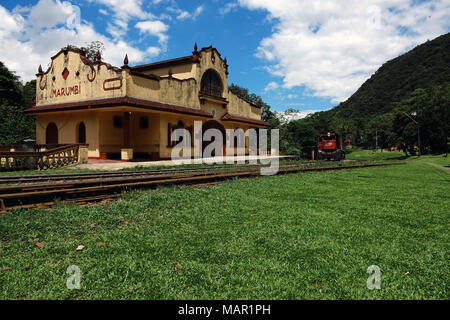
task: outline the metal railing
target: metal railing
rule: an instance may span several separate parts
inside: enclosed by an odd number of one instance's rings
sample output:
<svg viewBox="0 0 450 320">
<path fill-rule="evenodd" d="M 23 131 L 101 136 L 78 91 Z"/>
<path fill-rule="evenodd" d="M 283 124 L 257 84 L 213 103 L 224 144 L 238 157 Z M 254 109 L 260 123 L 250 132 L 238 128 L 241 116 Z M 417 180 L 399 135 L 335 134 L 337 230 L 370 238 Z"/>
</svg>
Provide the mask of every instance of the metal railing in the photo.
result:
<svg viewBox="0 0 450 320">
<path fill-rule="evenodd" d="M 201 87 L 200 93 L 204 93 L 204 94 L 216 97 L 222 97 L 223 90 L 222 87 L 218 86 L 210 85 L 206 85 Z"/>
</svg>

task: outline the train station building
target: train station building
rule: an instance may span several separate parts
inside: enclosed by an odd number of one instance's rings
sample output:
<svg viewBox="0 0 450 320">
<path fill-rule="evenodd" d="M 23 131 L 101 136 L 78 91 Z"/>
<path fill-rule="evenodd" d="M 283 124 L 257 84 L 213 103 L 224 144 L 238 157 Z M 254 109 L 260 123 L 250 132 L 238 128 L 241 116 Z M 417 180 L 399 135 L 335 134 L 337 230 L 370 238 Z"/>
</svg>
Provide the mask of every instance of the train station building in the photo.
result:
<svg viewBox="0 0 450 320">
<path fill-rule="evenodd" d="M 253 104 L 234 94 L 228 88 L 228 67 L 227 60 L 222 58 L 218 50 L 210 46 L 198 50 L 196 44 L 191 55 L 179 58 L 142 65 L 130 66 L 126 54 L 122 67 L 115 67 L 103 61 L 99 53 L 94 61 L 87 58 L 83 52 L 69 47 L 62 50 L 52 57 L 50 67 L 44 72 L 40 65 L 37 75 L 36 105 L 25 111 L 36 116 L 36 144 L 67 144 L 82 143 L 88 144 L 88 154 L 91 159 L 115 159 L 130 160 L 134 158 L 151 159 L 169 159 L 175 142 L 171 141 L 171 133 L 178 128 L 183 128 L 192 133 L 194 121 L 201 121 L 203 131 L 210 128 L 216 128 L 224 134 L 226 129 L 253 129 L 269 127 L 268 123 L 261 120 L 261 106 Z M 223 146 L 223 154 L 234 154 L 236 150 L 227 150 L 224 137 Z"/>
</svg>

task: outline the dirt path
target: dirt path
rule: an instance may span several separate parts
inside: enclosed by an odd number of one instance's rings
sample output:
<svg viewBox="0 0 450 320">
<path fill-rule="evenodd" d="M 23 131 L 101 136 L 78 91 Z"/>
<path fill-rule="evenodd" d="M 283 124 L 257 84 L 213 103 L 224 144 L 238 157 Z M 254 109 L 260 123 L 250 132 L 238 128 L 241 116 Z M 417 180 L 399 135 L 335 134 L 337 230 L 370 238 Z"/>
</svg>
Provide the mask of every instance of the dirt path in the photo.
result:
<svg viewBox="0 0 450 320">
<path fill-rule="evenodd" d="M 450 174 L 450 168 L 442 166 L 437 164 L 431 163 L 426 163 L 432 166 L 442 170 Z"/>
</svg>

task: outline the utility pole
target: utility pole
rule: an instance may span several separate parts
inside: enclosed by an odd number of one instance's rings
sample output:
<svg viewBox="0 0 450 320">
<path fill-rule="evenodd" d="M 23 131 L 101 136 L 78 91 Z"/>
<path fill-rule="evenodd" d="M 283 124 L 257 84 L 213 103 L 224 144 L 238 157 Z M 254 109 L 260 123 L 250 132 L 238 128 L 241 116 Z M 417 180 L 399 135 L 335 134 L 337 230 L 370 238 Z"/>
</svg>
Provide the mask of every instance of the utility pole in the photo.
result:
<svg viewBox="0 0 450 320">
<path fill-rule="evenodd" d="M 378 140 L 377 127 L 376 130 L 376 147 L 375 151 L 377 152 L 378 148 Z"/>
<path fill-rule="evenodd" d="M 401 112 L 404 114 L 410 119 L 417 125 L 418 145 L 418 156 L 422 155 L 421 154 L 420 134 L 420 127 L 418 122 L 411 117 L 411 116 L 404 112 Z M 418 113 L 414 112 L 410 114 L 413 116 L 416 116 L 417 114 Z"/>
<path fill-rule="evenodd" d="M 420 127 L 418 123 L 417 122 L 417 127 L 418 143 L 418 148 L 419 158 L 421 155 L 421 149 L 420 134 Z"/>
</svg>

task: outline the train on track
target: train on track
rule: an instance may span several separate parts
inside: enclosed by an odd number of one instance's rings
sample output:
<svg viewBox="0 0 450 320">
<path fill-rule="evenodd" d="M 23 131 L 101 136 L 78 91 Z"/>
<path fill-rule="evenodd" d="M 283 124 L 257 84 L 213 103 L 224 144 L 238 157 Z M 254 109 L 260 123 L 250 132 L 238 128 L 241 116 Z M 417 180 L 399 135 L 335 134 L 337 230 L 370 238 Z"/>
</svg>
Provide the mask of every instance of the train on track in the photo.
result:
<svg viewBox="0 0 450 320">
<path fill-rule="evenodd" d="M 328 133 L 320 135 L 318 139 L 317 154 L 317 160 L 335 160 L 337 161 L 345 159 L 345 152 L 343 148 L 342 138 L 343 137 L 335 133 L 332 133 L 328 132 Z"/>
</svg>

